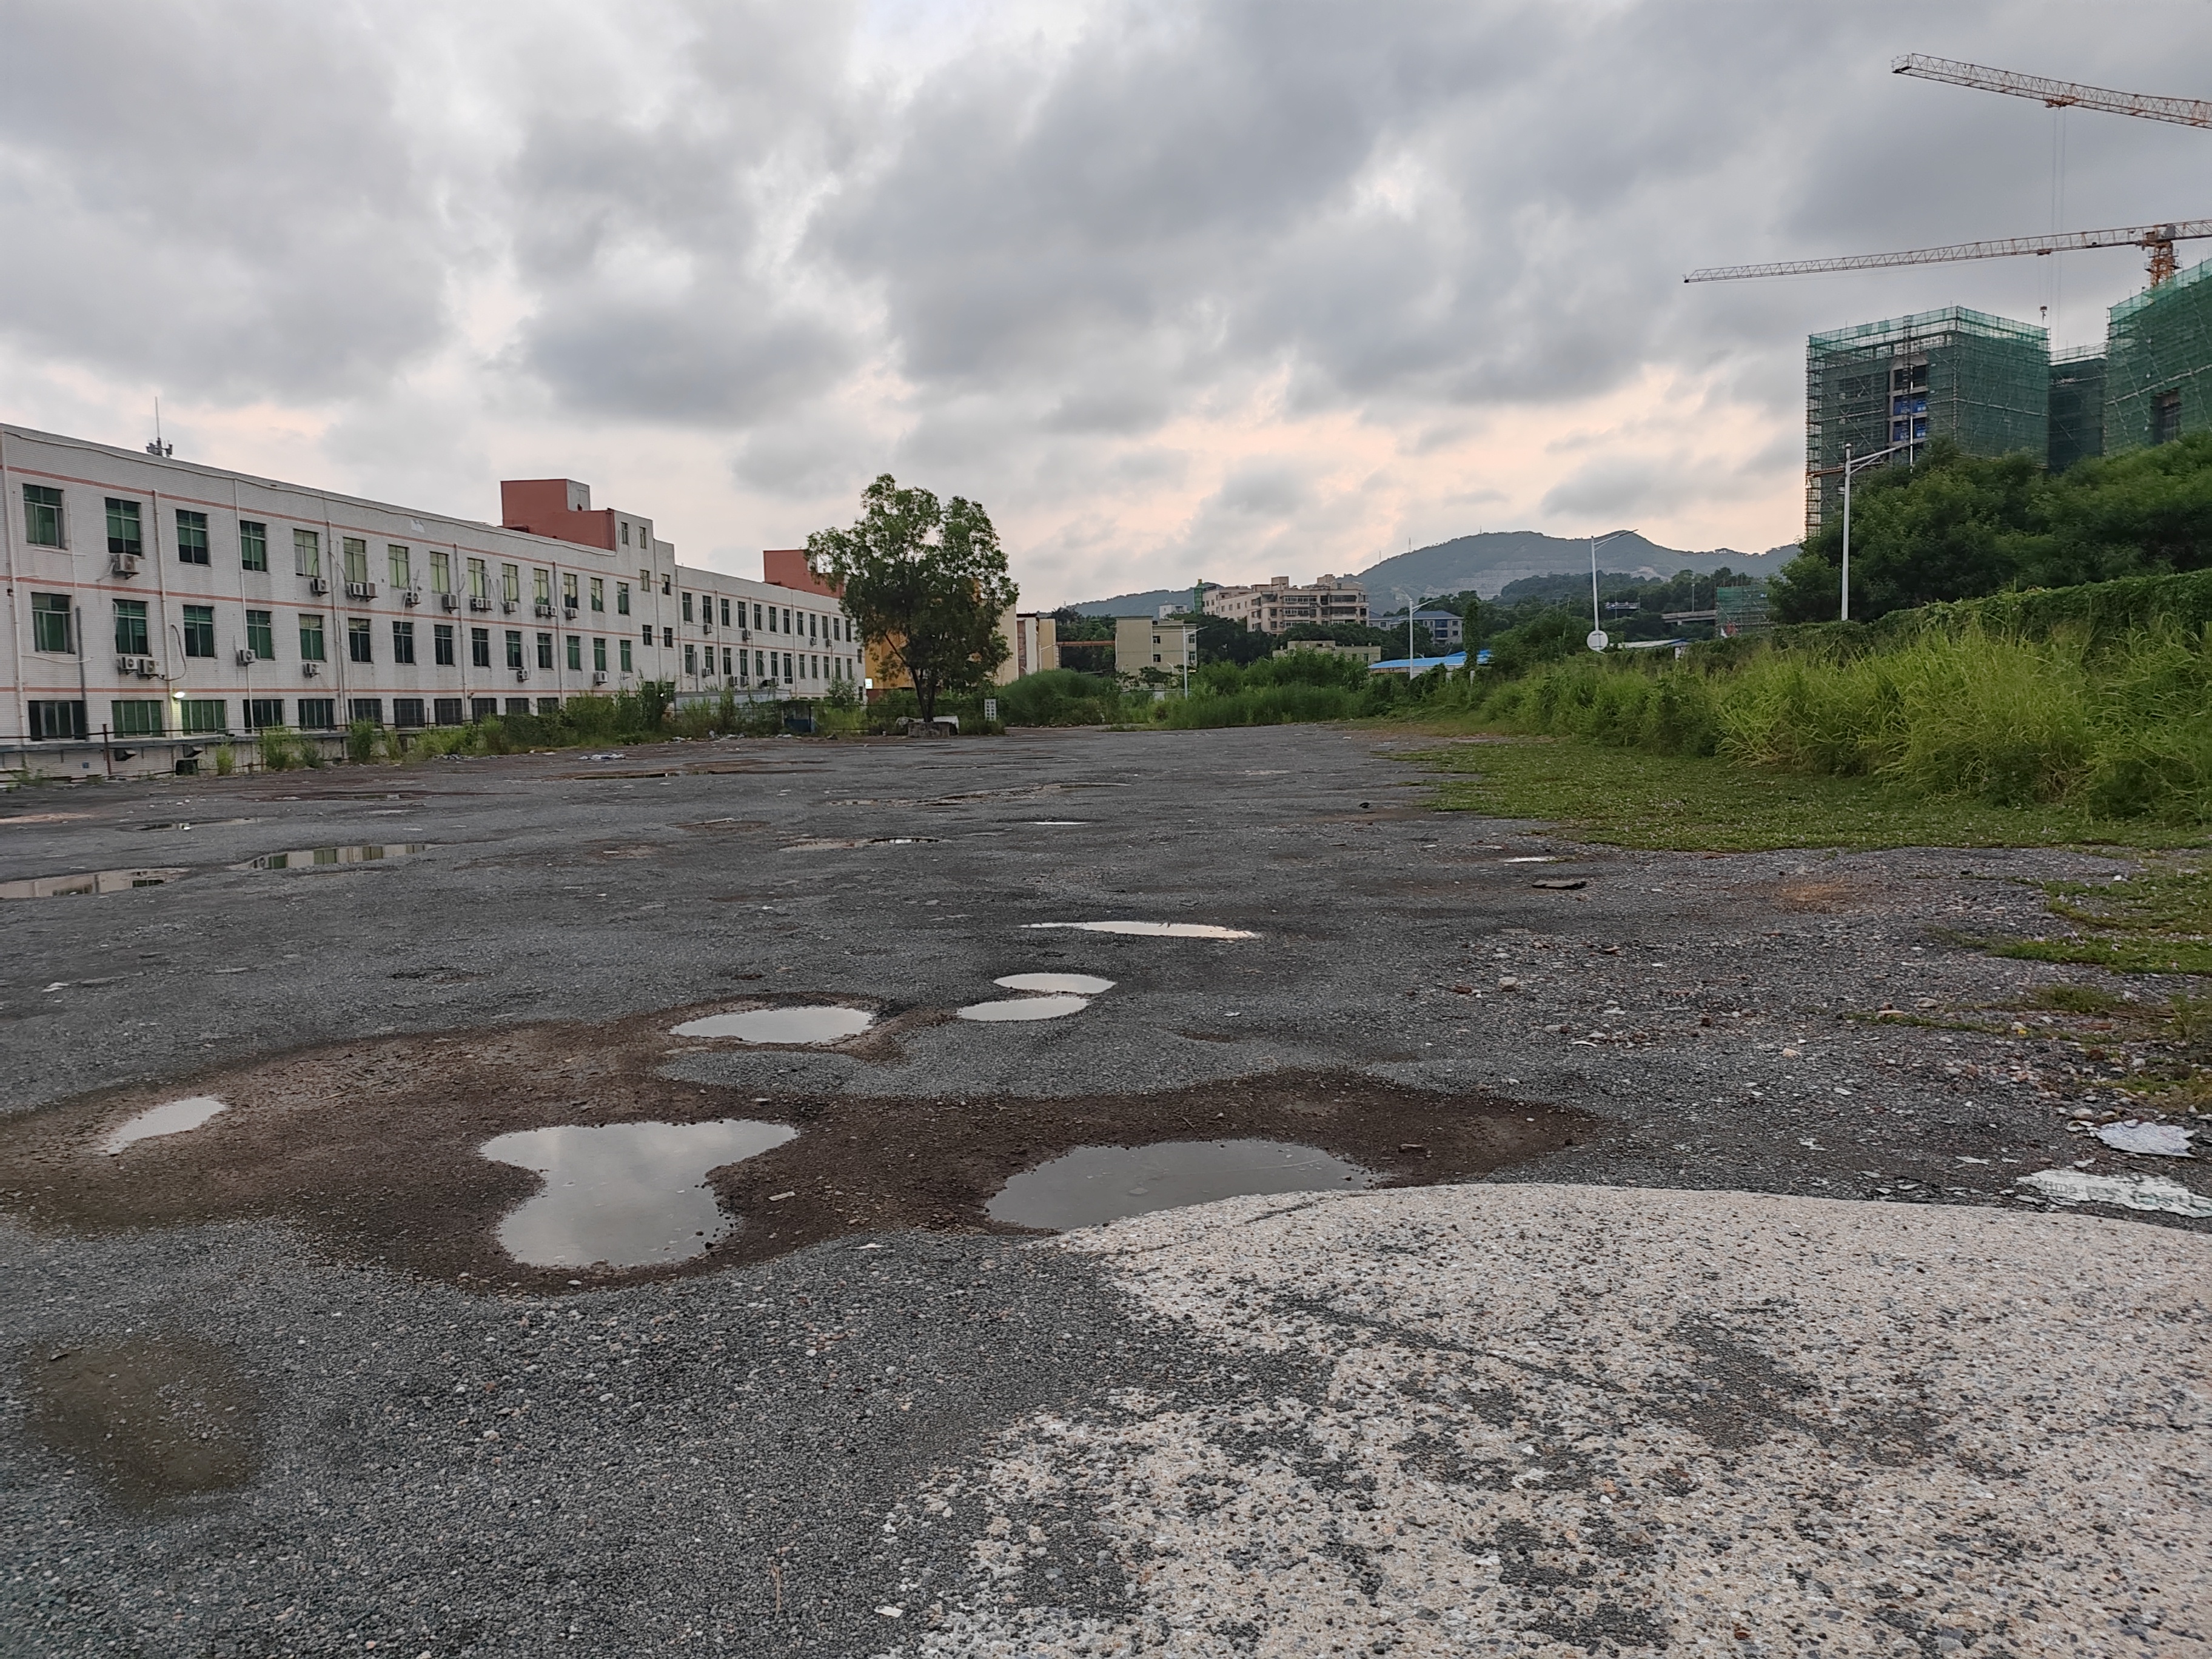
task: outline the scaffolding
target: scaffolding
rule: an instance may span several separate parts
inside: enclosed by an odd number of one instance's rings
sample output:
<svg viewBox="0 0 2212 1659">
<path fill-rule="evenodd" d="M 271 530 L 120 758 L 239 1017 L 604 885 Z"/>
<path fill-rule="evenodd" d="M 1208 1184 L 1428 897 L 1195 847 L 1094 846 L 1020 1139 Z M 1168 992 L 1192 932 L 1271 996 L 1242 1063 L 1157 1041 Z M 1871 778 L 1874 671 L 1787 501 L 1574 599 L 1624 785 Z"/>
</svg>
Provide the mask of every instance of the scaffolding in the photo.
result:
<svg viewBox="0 0 2212 1659">
<path fill-rule="evenodd" d="M 2081 347 L 2052 356 L 2049 384 L 2049 430 L 2046 466 L 2051 474 L 2059 474 L 2081 459 L 2103 453 L 2108 358 L 2103 347 Z"/>
<path fill-rule="evenodd" d="M 2183 270 L 2171 280 L 2121 302 L 2110 310 L 2103 421 L 2105 445 L 2112 453 L 2155 445 L 2195 432 L 2212 430 L 2212 260 Z"/>
<path fill-rule="evenodd" d="M 2050 357 L 2046 330 L 1955 307 L 1810 336 L 1807 362 L 1807 536 L 1815 535 L 1837 511 L 1845 447 L 1864 456 L 1899 443 L 1907 446 L 1895 459 L 1911 463 L 1927 442 L 1948 437 L 1969 454 L 1995 456 L 2025 450 L 2042 459 L 2049 445 Z"/>
</svg>

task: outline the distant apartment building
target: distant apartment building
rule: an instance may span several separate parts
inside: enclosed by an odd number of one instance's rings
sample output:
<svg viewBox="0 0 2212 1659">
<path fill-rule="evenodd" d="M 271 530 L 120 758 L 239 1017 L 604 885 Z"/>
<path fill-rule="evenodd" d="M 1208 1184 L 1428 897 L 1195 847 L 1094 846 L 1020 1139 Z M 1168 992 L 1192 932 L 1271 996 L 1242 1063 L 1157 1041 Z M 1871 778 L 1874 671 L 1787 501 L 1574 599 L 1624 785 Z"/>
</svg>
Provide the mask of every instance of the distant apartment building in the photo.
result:
<svg viewBox="0 0 2212 1659">
<path fill-rule="evenodd" d="M 567 478 L 506 481 L 496 526 L 9 426 L 0 426 L 0 549 L 7 575 L 8 624 L 0 650 L 0 767 L 76 775 L 192 769 L 203 749 L 275 726 L 330 734 L 361 720 L 403 732 L 503 714 L 551 713 L 568 698 L 670 683 L 678 701 L 812 697 L 860 674 L 860 647 L 850 623 L 829 594 L 681 566 L 647 514 L 592 507 L 589 486 Z"/>
<path fill-rule="evenodd" d="M 1180 683 L 1186 669 L 1197 667 L 1197 629 L 1194 624 L 1159 622 L 1146 617 L 1117 618 L 1115 644 L 1115 672 L 1121 678 L 1142 681 L 1154 674 L 1164 675 Z"/>
<path fill-rule="evenodd" d="M 1007 654 L 992 676 L 995 684 L 1005 685 L 1031 673 L 1060 667 L 1056 619 L 1048 612 L 1020 612 L 1010 607 L 1000 617 L 997 630 L 1008 647 Z"/>
<path fill-rule="evenodd" d="M 1263 585 L 1210 587 L 1204 594 L 1205 614 L 1242 622 L 1255 631 L 1279 635 L 1298 623 L 1368 623 L 1369 604 L 1364 586 L 1353 578 L 1324 574 L 1310 585 L 1293 586 L 1281 575 Z"/>
<path fill-rule="evenodd" d="M 1465 619 L 1462 614 L 1441 608 L 1425 607 L 1415 610 L 1413 619 L 1414 629 L 1426 632 L 1432 645 L 1448 650 L 1456 649 L 1465 642 Z M 1404 631 L 1407 619 L 1403 610 L 1376 619 L 1373 625 L 1382 629 Z"/>
</svg>

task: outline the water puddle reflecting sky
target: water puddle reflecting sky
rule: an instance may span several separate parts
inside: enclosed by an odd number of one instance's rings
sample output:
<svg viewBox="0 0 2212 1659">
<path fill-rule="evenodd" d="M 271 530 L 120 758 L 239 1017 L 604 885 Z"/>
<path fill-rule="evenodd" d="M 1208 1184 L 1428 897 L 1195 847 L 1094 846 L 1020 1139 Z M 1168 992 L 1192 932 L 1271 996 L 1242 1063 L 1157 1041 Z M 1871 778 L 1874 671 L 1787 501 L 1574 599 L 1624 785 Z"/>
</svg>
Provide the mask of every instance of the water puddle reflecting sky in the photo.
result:
<svg viewBox="0 0 2212 1659">
<path fill-rule="evenodd" d="M 1052 972 L 1016 974 L 999 977 L 993 982 L 1002 988 L 1029 992 L 1068 994 L 1088 996 L 1099 994 L 1113 988 L 1115 981 L 1094 975 Z"/>
<path fill-rule="evenodd" d="M 684 1125 L 658 1123 L 550 1127 L 502 1134 L 478 1149 L 484 1158 L 532 1170 L 545 1178 L 544 1188 L 504 1218 L 496 1233 L 501 1247 L 520 1262 L 545 1267 L 632 1267 L 671 1263 L 696 1256 L 730 1232 L 734 1225 L 704 1180 L 712 1170 L 766 1152 L 793 1139 L 798 1132 L 790 1126 L 743 1120 L 721 1120 Z"/>
<path fill-rule="evenodd" d="M 195 1129 L 228 1109 L 224 1102 L 211 1097 L 192 1097 L 166 1103 L 133 1116 L 111 1133 L 102 1143 L 100 1151 L 111 1156 L 143 1139 L 177 1134 Z"/>
<path fill-rule="evenodd" d="M 255 858 L 240 868 L 257 870 L 294 870 L 358 864 L 413 855 L 427 849 L 427 843 L 367 844 L 329 847 L 270 854 Z"/>
<path fill-rule="evenodd" d="M 1012 1178 L 986 1207 L 994 1221 L 1060 1231 L 1239 1195 L 1361 1189 L 1377 1179 L 1370 1171 L 1311 1147 L 1263 1139 L 1161 1142 L 1139 1147 L 1079 1147 Z"/>
<path fill-rule="evenodd" d="M 874 1024 L 874 1015 L 867 1010 L 840 1006 L 816 1006 L 760 1009 L 704 1017 L 672 1028 L 672 1035 L 684 1037 L 736 1040 L 750 1043 L 811 1045 L 832 1043 L 864 1032 Z"/>
<path fill-rule="evenodd" d="M 0 882 L 0 899 L 24 899 L 83 895 L 102 895 L 138 888 L 159 886 L 184 877 L 189 872 L 183 868 L 133 868 Z"/>
<path fill-rule="evenodd" d="M 1229 940 L 1257 938 L 1255 933 L 1208 924 L 1120 920 L 1073 922 L 1048 922 L 1025 924 L 1030 929 L 1066 929 L 1127 935 Z"/>
<path fill-rule="evenodd" d="M 1030 996 L 969 1005 L 956 1011 L 957 1018 L 985 1023 L 1039 1021 L 1063 1018 L 1080 1012 L 1089 1006 L 1090 999 L 1083 995 L 1062 994 Z"/>
</svg>

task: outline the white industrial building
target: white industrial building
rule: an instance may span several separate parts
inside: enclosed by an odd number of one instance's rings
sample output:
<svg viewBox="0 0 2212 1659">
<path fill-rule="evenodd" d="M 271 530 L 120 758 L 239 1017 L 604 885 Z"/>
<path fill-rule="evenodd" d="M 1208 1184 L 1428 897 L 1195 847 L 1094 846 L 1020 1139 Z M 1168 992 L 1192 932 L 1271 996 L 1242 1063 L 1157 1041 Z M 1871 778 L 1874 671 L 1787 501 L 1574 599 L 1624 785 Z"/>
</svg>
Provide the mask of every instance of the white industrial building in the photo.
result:
<svg viewBox="0 0 2212 1659">
<path fill-rule="evenodd" d="M 334 734 L 363 719 L 401 732 L 501 714 L 550 713 L 572 696 L 632 692 L 648 681 L 672 683 L 678 700 L 814 698 L 866 672 L 855 630 L 830 593 L 682 566 L 645 514 L 591 507 L 589 487 L 564 478 L 503 483 L 501 526 L 481 523 L 0 424 L 7 624 L 0 652 L 0 769 L 67 775 L 139 774 L 187 767 L 204 746 L 273 726 Z"/>
</svg>

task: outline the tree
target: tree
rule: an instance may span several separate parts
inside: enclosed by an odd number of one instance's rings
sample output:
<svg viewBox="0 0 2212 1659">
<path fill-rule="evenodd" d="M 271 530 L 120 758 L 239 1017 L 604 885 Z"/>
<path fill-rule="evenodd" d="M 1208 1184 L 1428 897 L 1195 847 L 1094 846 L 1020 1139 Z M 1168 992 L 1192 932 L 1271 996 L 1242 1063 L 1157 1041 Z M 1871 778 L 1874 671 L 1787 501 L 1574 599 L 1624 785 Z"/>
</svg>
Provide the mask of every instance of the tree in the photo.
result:
<svg viewBox="0 0 2212 1659">
<path fill-rule="evenodd" d="M 869 641 L 880 644 L 912 684 L 923 719 L 932 719 L 939 696 L 981 687 L 1009 652 L 998 630 L 999 618 L 1018 598 L 998 536 L 981 505 L 957 496 L 942 503 L 927 489 L 902 488 L 886 473 L 863 490 L 861 515 L 849 529 L 817 531 L 807 538 L 810 564 L 840 586 L 842 603 Z"/>
<path fill-rule="evenodd" d="M 1251 629 L 1242 620 L 1193 613 L 1185 619 L 1194 627 L 1198 663 L 1203 665 L 1221 662 L 1246 665 L 1269 656 L 1276 648 L 1276 641 L 1267 633 Z"/>
</svg>

